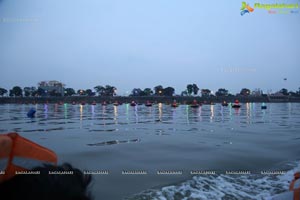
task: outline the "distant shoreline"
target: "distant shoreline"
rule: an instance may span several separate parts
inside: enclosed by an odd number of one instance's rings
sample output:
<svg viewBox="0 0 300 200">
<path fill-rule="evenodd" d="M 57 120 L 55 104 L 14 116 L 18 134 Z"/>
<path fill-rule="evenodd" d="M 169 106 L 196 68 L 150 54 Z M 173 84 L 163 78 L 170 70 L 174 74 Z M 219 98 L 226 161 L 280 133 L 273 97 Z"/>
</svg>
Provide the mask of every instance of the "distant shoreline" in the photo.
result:
<svg viewBox="0 0 300 200">
<path fill-rule="evenodd" d="M 237 98 L 241 103 L 252 102 L 273 102 L 271 103 L 280 102 L 300 102 L 300 97 L 282 96 L 229 96 L 215 97 L 183 96 L 138 96 L 134 97 L 114 96 L 115 97 L 109 96 L 71 96 L 66 97 L 0 97 L 0 104 L 29 104 L 36 103 L 40 104 L 47 103 L 73 103 L 73 102 L 77 103 L 81 103 L 83 102 L 89 104 L 93 102 L 100 103 L 104 102 L 109 103 L 119 102 L 120 103 L 129 103 L 133 101 L 143 104 L 149 101 L 155 103 L 170 103 L 174 100 L 179 103 L 183 104 L 187 104 L 191 103 L 194 99 L 198 102 L 205 103 L 220 103 L 225 101 L 229 103 L 230 102 L 234 102 Z"/>
</svg>

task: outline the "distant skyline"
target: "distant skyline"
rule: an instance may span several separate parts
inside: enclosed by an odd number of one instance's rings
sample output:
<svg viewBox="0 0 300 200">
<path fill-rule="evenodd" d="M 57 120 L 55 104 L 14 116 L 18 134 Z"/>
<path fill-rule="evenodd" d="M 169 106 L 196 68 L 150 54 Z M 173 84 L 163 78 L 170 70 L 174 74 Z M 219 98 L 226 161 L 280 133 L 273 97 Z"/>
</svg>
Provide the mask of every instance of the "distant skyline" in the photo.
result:
<svg viewBox="0 0 300 200">
<path fill-rule="evenodd" d="M 152 88 L 158 85 L 175 87 L 175 94 L 179 94 L 186 89 L 187 84 L 196 83 L 200 89 L 207 88 L 215 92 L 218 88 L 226 88 L 233 94 L 237 93 L 243 88 L 269 90 L 275 92 L 283 88 L 295 91 L 300 87 L 300 13 L 278 14 L 269 14 L 267 10 L 257 9 L 241 16 L 242 1 L 218 2 L 191 0 L 186 1 L 174 0 L 90 0 L 86 1 L 30 0 L 19 1 L 15 0 L 1 0 L 0 5 L 0 69 L 1 73 L 0 86 L 9 90 L 14 86 L 36 86 L 39 81 L 57 80 L 75 89 L 92 89 L 97 85 L 112 85 L 118 88 L 118 95 L 123 95 L 135 88 Z M 254 3 L 296 3 L 300 4 L 299 0 L 264 0 L 247 2 L 253 7 Z"/>
</svg>

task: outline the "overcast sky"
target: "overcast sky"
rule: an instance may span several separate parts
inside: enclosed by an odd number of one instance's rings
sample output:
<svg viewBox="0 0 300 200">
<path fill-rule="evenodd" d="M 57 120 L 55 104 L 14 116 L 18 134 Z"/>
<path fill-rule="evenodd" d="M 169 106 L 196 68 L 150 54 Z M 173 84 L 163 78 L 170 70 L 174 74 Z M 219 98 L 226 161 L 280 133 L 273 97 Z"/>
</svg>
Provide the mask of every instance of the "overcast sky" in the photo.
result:
<svg viewBox="0 0 300 200">
<path fill-rule="evenodd" d="M 9 89 L 16 85 L 23 86 L 37 86 L 38 81 L 47 80 L 58 80 L 75 89 L 87 89 L 99 85 L 109 84 L 118 87 L 118 94 L 122 95 L 136 87 L 143 88 L 148 87 L 152 88 L 158 85 L 166 86 L 173 86 L 179 95 L 185 88 L 188 83 L 195 83 L 201 88 L 208 88 L 214 91 L 221 87 L 225 87 L 231 92 L 236 93 L 243 87 L 277 91 L 284 87 L 295 91 L 300 85 L 300 14 L 269 14 L 266 10 L 256 9 L 251 13 L 240 16 L 241 1 L 162 0 L 18 0 L 0 0 L 0 67 L 1 73 L 0 86 Z M 279 2 L 300 4 L 300 0 L 283 0 Z M 255 2 L 264 3 L 274 3 L 276 0 L 263 0 Z M 250 6 L 254 6 L 254 1 L 249 1 Z"/>
</svg>

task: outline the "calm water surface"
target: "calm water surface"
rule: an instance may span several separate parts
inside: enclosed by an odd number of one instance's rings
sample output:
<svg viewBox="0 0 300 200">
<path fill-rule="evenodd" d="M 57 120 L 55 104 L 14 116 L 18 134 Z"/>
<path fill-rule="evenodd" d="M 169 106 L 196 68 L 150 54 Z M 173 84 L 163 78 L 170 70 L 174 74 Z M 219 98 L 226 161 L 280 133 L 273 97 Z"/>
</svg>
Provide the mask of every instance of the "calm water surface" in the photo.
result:
<svg viewBox="0 0 300 200">
<path fill-rule="evenodd" d="M 34 141 L 55 151 L 58 155 L 60 163 L 68 162 L 83 170 L 109 170 L 109 175 L 94 175 L 92 190 L 95 199 L 260 199 L 264 199 L 282 191 L 286 191 L 293 172 L 299 170 L 300 150 L 300 103 L 281 103 L 267 104 L 267 110 L 261 110 L 260 103 L 246 103 L 238 110 L 218 105 L 205 105 L 196 109 L 184 105 L 174 108 L 164 104 L 157 104 L 152 107 L 141 105 L 135 107 L 125 104 L 117 107 L 112 105 L 59 105 L 55 104 L 43 105 L 22 105 L 10 104 L 0 105 L 0 132 L 4 133 L 14 131 Z M 286 170 L 288 174 L 272 176 L 259 174 L 261 170 Z M 216 170 L 216 175 L 191 175 L 190 170 Z M 146 170 L 148 175 L 122 175 L 122 170 Z M 252 175 L 226 175 L 226 170 L 250 170 Z M 182 171 L 182 175 L 158 175 L 156 170 L 171 170 Z M 37 109 L 36 118 L 32 119 L 25 117 L 31 107 Z"/>
</svg>

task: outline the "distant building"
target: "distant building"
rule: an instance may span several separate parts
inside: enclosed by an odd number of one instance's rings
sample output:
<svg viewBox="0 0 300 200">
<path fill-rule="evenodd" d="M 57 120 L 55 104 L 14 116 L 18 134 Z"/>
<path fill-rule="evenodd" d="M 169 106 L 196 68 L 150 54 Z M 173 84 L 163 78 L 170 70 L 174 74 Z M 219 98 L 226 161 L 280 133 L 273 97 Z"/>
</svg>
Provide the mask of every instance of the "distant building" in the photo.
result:
<svg viewBox="0 0 300 200">
<path fill-rule="evenodd" d="M 259 96 L 263 95 L 263 91 L 261 89 L 257 88 L 253 90 L 251 94 L 254 96 Z"/>
<path fill-rule="evenodd" d="M 38 83 L 38 88 L 39 88 L 45 91 L 44 95 L 47 96 L 64 96 L 64 86 L 66 85 L 58 81 L 53 80 L 51 81 L 42 81 Z"/>
</svg>

